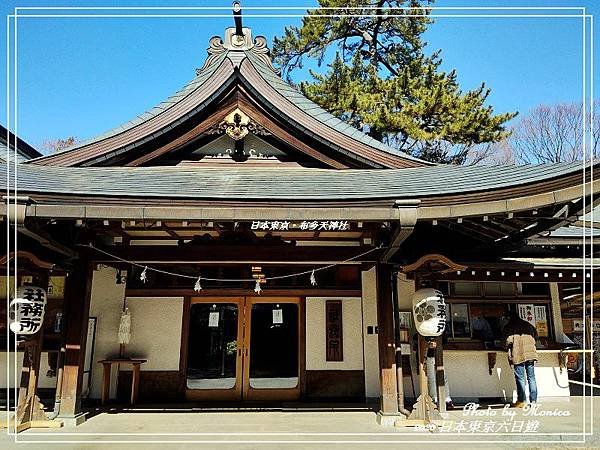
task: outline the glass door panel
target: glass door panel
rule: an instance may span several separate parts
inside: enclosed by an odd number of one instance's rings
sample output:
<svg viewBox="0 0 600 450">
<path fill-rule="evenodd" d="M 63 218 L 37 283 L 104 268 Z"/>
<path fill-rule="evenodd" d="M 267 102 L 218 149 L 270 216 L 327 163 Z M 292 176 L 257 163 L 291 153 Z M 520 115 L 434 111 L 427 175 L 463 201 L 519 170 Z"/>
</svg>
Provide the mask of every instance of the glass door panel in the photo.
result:
<svg viewBox="0 0 600 450">
<path fill-rule="evenodd" d="M 239 317 L 240 313 L 238 304 L 222 303 L 192 303 L 190 311 L 186 384 L 188 389 L 197 390 L 223 390 L 236 388 L 239 372 L 238 349 Z"/>
<path fill-rule="evenodd" d="M 298 303 L 253 303 L 249 309 L 251 315 L 250 319 L 249 372 L 248 382 L 250 387 L 254 389 L 292 389 L 298 387 L 299 377 L 299 363 L 298 352 L 299 328 L 298 324 L 299 316 Z"/>
<path fill-rule="evenodd" d="M 301 310 L 299 298 L 286 297 L 266 298 L 247 297 L 243 298 L 191 298 L 187 342 L 187 364 L 185 373 L 186 399 L 195 401 L 210 400 L 294 400 L 300 397 L 300 343 L 302 338 L 300 322 Z"/>
</svg>

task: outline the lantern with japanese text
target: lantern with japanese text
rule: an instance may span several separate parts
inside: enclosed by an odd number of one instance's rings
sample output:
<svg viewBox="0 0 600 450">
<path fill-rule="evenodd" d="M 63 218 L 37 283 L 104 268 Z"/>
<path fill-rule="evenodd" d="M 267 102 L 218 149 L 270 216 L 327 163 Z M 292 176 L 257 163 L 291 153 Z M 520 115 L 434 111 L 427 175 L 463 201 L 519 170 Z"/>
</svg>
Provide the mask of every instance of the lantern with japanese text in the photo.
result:
<svg viewBox="0 0 600 450">
<path fill-rule="evenodd" d="M 446 308 L 443 294 L 438 290 L 431 288 L 425 288 L 417 291 L 413 294 L 412 301 L 412 307 L 414 320 L 417 330 L 422 336 L 429 337 L 434 337 L 439 336 L 444 332 L 446 324 Z"/>
<path fill-rule="evenodd" d="M 32 335 L 38 332 L 42 327 L 46 308 L 47 300 L 46 291 L 42 288 L 31 286 L 19 286 L 17 290 L 15 298 L 10 303 L 10 330 L 16 334 L 25 335 Z"/>
</svg>

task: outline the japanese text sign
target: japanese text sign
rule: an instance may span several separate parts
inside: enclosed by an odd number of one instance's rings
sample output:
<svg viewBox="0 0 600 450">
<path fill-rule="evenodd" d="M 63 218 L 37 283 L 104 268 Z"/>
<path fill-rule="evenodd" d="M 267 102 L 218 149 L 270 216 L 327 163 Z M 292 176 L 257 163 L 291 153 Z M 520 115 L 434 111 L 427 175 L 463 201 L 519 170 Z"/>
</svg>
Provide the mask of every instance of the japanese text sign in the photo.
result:
<svg viewBox="0 0 600 450">
<path fill-rule="evenodd" d="M 38 332 L 42 327 L 47 301 L 46 291 L 42 288 L 30 286 L 22 286 L 17 288 L 16 297 L 10 302 L 10 309 L 11 319 L 10 330 L 16 334 L 27 335 L 32 335 Z"/>
</svg>

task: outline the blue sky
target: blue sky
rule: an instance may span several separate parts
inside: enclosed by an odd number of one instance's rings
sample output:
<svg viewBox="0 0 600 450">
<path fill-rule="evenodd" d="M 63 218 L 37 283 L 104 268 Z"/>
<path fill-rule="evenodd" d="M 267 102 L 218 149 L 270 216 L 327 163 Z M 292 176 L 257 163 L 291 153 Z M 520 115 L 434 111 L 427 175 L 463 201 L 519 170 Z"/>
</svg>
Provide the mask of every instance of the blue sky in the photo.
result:
<svg viewBox="0 0 600 450">
<path fill-rule="evenodd" d="M 19 18 L 18 26 L 18 134 L 36 147 L 45 140 L 73 136 L 83 139 L 99 134 L 124 122 L 149 109 L 188 82 L 204 61 L 208 39 L 233 24 L 228 11 L 208 11 L 226 15 L 222 18 Z M 493 90 L 488 102 L 499 112 L 518 111 L 523 114 L 540 103 L 582 101 L 582 18 L 550 17 L 454 18 L 438 17 L 426 34 L 429 51 L 442 49 L 443 69 L 456 69 L 463 89 L 476 88 L 483 80 Z M 467 6 L 584 6 L 591 15 L 600 11 L 595 1 L 499 1 L 438 0 L 436 6 L 448 7 Z M 251 18 L 250 13 L 273 14 L 273 11 L 246 11 L 244 24 L 271 41 L 272 37 L 281 33 L 286 25 L 299 23 L 301 19 L 293 17 Z M 88 0 L 85 6 L 230 6 L 230 0 L 214 0 L 203 2 L 146 1 L 142 3 Z M 79 6 L 80 1 L 17 1 L 7 0 L 0 7 L 6 16 L 17 6 Z M 0 78 L 1 88 L 0 122 L 6 125 L 6 57 L 0 59 Z M 312 6 L 317 1 L 288 2 L 266 0 L 243 0 L 243 6 Z M 467 11 L 442 11 L 437 13 L 464 14 Z M 2 20 L 2 37 L 6 36 L 6 20 Z M 295 80 L 307 77 L 304 71 L 296 74 Z M 298 15 L 302 10 L 286 12 Z M 53 11 L 37 11 L 48 15 Z M 574 15 L 577 11 L 562 11 Z M 550 13 L 540 9 L 539 14 Z"/>
</svg>

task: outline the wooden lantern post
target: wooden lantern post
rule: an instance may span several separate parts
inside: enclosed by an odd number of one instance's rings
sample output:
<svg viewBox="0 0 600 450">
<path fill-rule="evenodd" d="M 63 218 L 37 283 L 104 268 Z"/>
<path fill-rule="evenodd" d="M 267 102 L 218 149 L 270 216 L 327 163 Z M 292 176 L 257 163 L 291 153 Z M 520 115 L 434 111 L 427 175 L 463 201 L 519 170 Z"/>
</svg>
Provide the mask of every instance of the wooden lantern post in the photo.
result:
<svg viewBox="0 0 600 450">
<path fill-rule="evenodd" d="M 40 329 L 34 334 L 17 343 L 15 351 L 22 349 L 24 353 L 16 412 L 8 423 L 3 423 L 2 427 L 12 428 L 18 433 L 30 428 L 53 428 L 62 426 L 61 421 L 48 420 L 37 394 L 43 338 L 43 320 Z M 13 253 L 0 260 L 0 265 L 5 265 L 16 256 L 21 258 L 33 264 L 40 286 L 45 289 L 48 285 L 48 270 L 52 268 L 54 264 L 43 262 L 27 252 L 20 252 L 16 255 Z"/>
<path fill-rule="evenodd" d="M 428 391 L 428 384 L 426 370 L 427 370 L 425 361 L 427 350 L 435 343 L 431 339 L 427 339 L 418 334 L 419 350 L 419 376 L 420 394 L 416 402 L 413 407 L 413 410 L 407 421 L 407 425 L 427 425 L 443 419 L 439 412 Z"/>
</svg>

